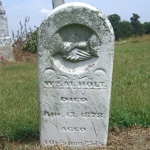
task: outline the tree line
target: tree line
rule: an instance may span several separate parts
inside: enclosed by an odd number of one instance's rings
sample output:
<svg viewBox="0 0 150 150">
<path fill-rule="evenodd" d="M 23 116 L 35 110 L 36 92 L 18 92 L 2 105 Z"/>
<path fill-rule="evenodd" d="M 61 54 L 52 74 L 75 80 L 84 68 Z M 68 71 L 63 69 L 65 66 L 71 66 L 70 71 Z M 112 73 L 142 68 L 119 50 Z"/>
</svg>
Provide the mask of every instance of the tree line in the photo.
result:
<svg viewBox="0 0 150 150">
<path fill-rule="evenodd" d="M 115 36 L 115 40 L 124 39 L 131 37 L 141 36 L 144 34 L 150 34 L 150 22 L 146 22 L 142 24 L 139 20 L 140 16 L 136 14 L 133 13 L 133 15 L 130 19 L 130 23 L 129 21 L 121 21 L 121 17 L 119 15 L 115 14 L 109 15 L 108 18 L 112 25 L 114 30 Z M 35 31 L 29 28 L 27 31 L 27 23 L 29 22 L 29 18 L 27 17 L 25 18 L 24 27 L 20 21 L 20 30 L 17 31 L 17 35 L 13 34 L 15 33 L 13 31 L 12 34 L 14 42 L 12 46 L 15 48 L 19 49 L 17 50 L 22 50 L 27 51 L 32 53 L 36 53 L 37 51 L 37 30 L 38 30 L 37 26 Z"/>
<path fill-rule="evenodd" d="M 115 36 L 115 38 L 116 40 L 129 38 L 130 37 L 141 36 L 145 34 L 150 34 L 150 22 L 144 22 L 143 24 L 139 21 L 140 17 L 138 14 L 133 13 L 133 15 L 130 19 L 130 23 L 129 21 L 121 21 L 121 17 L 117 14 L 113 14 L 108 16 L 108 18 L 112 25 L 114 30 Z"/>
</svg>

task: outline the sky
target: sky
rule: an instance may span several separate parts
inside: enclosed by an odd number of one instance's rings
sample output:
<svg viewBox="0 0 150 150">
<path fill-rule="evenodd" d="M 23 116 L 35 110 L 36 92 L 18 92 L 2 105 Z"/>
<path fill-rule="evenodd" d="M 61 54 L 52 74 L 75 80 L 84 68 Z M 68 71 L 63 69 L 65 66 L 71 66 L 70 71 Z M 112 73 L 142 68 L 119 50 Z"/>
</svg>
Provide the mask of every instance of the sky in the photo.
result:
<svg viewBox="0 0 150 150">
<path fill-rule="evenodd" d="M 30 17 L 29 24 L 28 22 L 28 27 L 32 28 L 34 31 L 34 26 L 39 27 L 42 21 L 46 16 L 53 8 L 52 7 L 52 0 L 1 0 L 3 6 L 6 12 L 7 18 L 8 20 L 9 36 L 12 37 L 12 32 L 13 30 L 16 35 L 18 29 L 20 29 L 20 28 L 19 22 L 21 21 L 23 25 L 24 23 L 25 17 Z M 150 22 L 150 16 L 149 18 L 150 10 L 150 0 L 65 0 L 65 3 L 74 2 L 81 2 L 89 4 L 95 7 L 103 12 L 106 16 L 114 14 L 118 14 L 121 18 L 122 21 L 127 20 L 125 21 L 130 21 L 130 19 L 133 15 L 133 13 L 139 14 L 140 18 L 139 20 L 143 23 L 146 22 Z"/>
</svg>

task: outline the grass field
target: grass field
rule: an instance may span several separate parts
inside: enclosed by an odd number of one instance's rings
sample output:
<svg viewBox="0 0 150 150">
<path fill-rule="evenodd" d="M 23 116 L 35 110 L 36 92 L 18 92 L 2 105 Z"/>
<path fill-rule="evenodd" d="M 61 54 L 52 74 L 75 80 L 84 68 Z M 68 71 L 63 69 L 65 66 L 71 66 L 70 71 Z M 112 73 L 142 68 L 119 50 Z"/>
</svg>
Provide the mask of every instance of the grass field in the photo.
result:
<svg viewBox="0 0 150 150">
<path fill-rule="evenodd" d="M 126 43 L 118 44 L 117 43 L 115 49 L 114 70 L 113 74 L 112 95 L 111 110 L 110 123 L 110 127 L 115 126 L 123 127 L 126 126 L 131 126 L 134 124 L 136 124 L 140 126 L 150 126 L 150 36 L 144 36 L 144 37 L 133 39 L 128 39 Z"/>
<path fill-rule="evenodd" d="M 128 39 L 126 43 L 119 44 L 119 43 L 115 45 L 115 50 L 114 67 L 113 76 L 112 93 L 111 106 L 109 128 L 112 128 L 113 126 L 122 127 L 127 127 L 135 125 L 142 126 L 150 126 L 150 36 L 139 37 L 141 38 Z M 5 137 L 9 140 L 15 139 L 19 141 L 28 138 L 34 138 L 38 136 L 38 96 L 37 66 L 37 63 L 9 63 L 5 65 L 0 64 L 0 135 Z"/>
</svg>

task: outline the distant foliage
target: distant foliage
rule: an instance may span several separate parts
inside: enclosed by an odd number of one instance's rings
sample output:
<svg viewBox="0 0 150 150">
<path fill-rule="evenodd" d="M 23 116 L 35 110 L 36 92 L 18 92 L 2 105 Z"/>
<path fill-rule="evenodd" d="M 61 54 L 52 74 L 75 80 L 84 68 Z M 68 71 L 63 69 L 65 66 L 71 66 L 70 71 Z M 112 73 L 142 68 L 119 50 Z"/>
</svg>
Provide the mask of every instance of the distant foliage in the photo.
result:
<svg viewBox="0 0 150 150">
<path fill-rule="evenodd" d="M 33 31 L 30 27 L 28 30 L 27 25 L 29 21 L 29 17 L 27 17 L 25 18 L 24 27 L 21 22 L 20 20 L 20 30 L 17 31 L 17 35 L 16 36 L 12 30 L 13 41 L 14 39 L 13 47 L 17 49 L 17 50 L 21 50 L 26 51 L 32 53 L 36 53 L 37 51 L 37 33 L 38 29 L 37 26 L 35 31 Z"/>
<path fill-rule="evenodd" d="M 130 23 L 129 21 L 121 21 L 121 17 L 117 14 L 113 14 L 108 16 L 108 18 L 112 25 L 114 30 L 116 40 L 124 40 L 130 37 L 132 37 L 141 36 L 145 34 L 150 34 L 150 22 L 144 22 L 144 24 L 143 24 L 139 21 L 140 17 L 138 14 L 133 13 L 133 15 L 130 19 Z M 31 28 L 27 28 L 28 23 L 30 18 L 28 17 L 26 17 L 24 23 L 24 25 L 23 26 L 20 20 L 20 30 L 17 31 L 17 35 L 13 34 L 15 33 L 13 31 L 12 34 L 14 42 L 13 47 L 17 49 L 17 50 L 21 50 L 26 51 L 32 53 L 37 53 L 37 33 L 38 29 L 39 28 L 35 27 L 37 29 L 33 30 Z"/>
<path fill-rule="evenodd" d="M 31 33 L 30 38 L 28 38 L 25 42 L 23 46 L 23 49 L 22 50 L 33 53 L 36 53 L 37 51 L 37 30 L 35 30 L 35 31 Z"/>
<path fill-rule="evenodd" d="M 136 14 L 133 13 L 133 17 L 130 18 L 131 24 L 133 28 L 134 34 L 136 36 L 142 36 L 144 34 L 144 30 L 143 26 L 140 22 L 139 20 L 140 16 Z"/>
<path fill-rule="evenodd" d="M 145 34 L 150 34 L 150 22 L 145 22 L 143 25 L 145 32 Z"/>
<path fill-rule="evenodd" d="M 139 21 L 140 17 L 138 14 L 133 13 L 133 15 L 130 19 L 130 23 L 129 21 L 121 21 L 121 17 L 119 15 L 115 14 L 109 15 L 108 18 L 112 25 L 114 30 L 116 40 L 129 38 L 130 37 L 141 36 L 145 34 L 150 34 L 150 22 L 146 22 L 143 24 Z"/>
</svg>

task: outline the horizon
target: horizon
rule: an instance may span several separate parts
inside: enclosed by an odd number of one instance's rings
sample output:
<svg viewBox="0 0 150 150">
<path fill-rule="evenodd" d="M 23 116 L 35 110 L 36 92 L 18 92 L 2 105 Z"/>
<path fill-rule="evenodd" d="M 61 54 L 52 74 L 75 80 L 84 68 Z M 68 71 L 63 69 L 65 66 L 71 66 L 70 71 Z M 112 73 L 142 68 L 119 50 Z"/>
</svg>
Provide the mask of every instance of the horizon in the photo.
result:
<svg viewBox="0 0 150 150">
<path fill-rule="evenodd" d="M 15 35 L 17 34 L 17 30 L 20 30 L 20 27 L 19 22 L 21 21 L 23 25 L 24 23 L 25 17 L 30 17 L 30 20 L 28 24 L 28 28 L 30 27 L 34 30 L 34 26 L 39 27 L 41 23 L 49 12 L 53 10 L 52 5 L 52 0 L 44 0 L 46 1 L 38 0 L 31 0 L 33 1 L 26 0 L 22 1 L 16 0 L 11 1 L 7 0 L 3 1 L 1 0 L 3 8 L 5 9 L 8 22 L 9 36 L 12 37 L 12 31 L 14 31 Z M 148 22 L 150 22 L 150 20 L 148 20 L 147 14 L 149 14 L 150 12 L 149 8 L 150 4 L 150 0 L 144 0 L 146 1 L 142 2 L 139 0 L 135 2 L 128 0 L 121 1 L 119 0 L 113 0 L 115 1 L 107 0 L 100 0 L 102 1 L 94 0 L 80 0 L 80 2 L 86 3 L 91 5 L 102 11 L 106 16 L 110 15 L 115 14 L 119 15 L 121 17 L 121 21 L 129 21 L 130 23 L 130 19 L 133 15 L 133 13 L 137 14 L 141 17 L 139 19 L 141 23 Z M 65 3 L 72 2 L 71 0 L 65 0 Z M 74 0 L 75 3 L 79 0 Z"/>
</svg>

